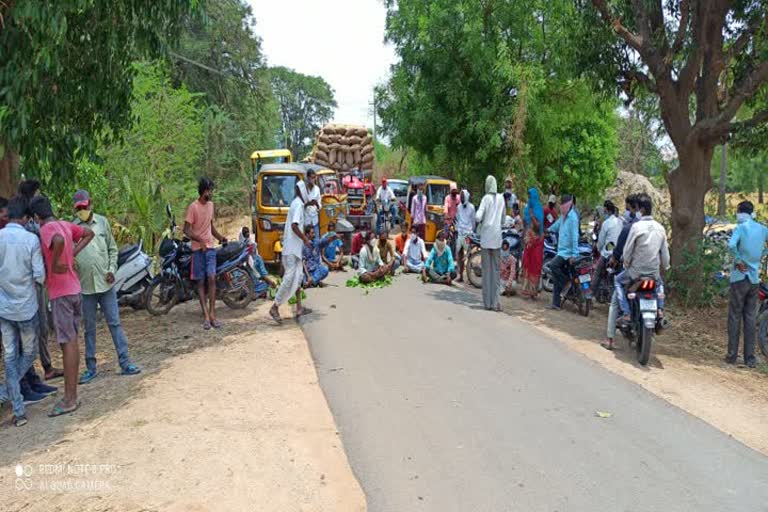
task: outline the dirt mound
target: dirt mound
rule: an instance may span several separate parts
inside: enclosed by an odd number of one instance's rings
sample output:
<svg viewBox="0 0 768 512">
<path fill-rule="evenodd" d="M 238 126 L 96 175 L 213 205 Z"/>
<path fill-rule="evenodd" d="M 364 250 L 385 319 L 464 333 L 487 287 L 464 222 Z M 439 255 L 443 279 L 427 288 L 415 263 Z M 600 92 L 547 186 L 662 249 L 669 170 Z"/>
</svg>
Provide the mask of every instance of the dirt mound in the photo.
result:
<svg viewBox="0 0 768 512">
<path fill-rule="evenodd" d="M 606 191 L 605 196 L 617 205 L 623 211 L 624 201 L 627 196 L 634 193 L 647 193 L 652 199 L 654 206 L 655 216 L 660 218 L 664 223 L 668 224 L 671 218 L 671 203 L 668 189 L 660 189 L 655 187 L 648 178 L 642 175 L 632 173 L 624 171 L 620 171 L 614 185 Z"/>
</svg>

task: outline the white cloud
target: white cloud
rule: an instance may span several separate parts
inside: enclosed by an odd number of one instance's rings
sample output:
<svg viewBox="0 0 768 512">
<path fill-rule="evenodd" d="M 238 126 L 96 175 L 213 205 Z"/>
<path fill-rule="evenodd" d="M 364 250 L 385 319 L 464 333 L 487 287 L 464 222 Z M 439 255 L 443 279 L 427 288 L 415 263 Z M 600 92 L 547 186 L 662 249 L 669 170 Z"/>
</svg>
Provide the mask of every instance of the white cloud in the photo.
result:
<svg viewBox="0 0 768 512">
<path fill-rule="evenodd" d="M 270 66 L 285 66 L 304 74 L 321 76 L 333 87 L 338 105 L 334 118 L 334 122 L 373 125 L 371 106 L 374 86 L 386 79 L 390 66 L 395 60 L 394 50 L 383 42 L 386 10 L 381 0 L 250 0 L 256 21 L 256 33 L 263 39 L 263 50 Z"/>
</svg>

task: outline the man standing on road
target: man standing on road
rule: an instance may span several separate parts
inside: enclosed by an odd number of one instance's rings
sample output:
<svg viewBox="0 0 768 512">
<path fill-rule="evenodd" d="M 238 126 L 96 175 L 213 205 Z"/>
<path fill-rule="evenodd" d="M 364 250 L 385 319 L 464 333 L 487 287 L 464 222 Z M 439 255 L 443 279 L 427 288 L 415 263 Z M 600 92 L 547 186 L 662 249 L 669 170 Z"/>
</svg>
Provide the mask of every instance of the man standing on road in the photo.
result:
<svg viewBox="0 0 768 512">
<path fill-rule="evenodd" d="M 97 376 L 96 353 L 96 338 L 97 308 L 100 307 L 110 331 L 111 337 L 117 353 L 122 375 L 135 375 L 142 371 L 132 363 L 128 351 L 128 341 L 120 321 L 117 297 L 114 285 L 117 268 L 118 250 L 108 219 L 93 212 L 91 199 L 87 191 L 80 190 L 75 193 L 73 200 L 76 217 L 74 221 L 76 225 L 90 229 L 95 235 L 92 243 L 82 250 L 76 259 L 78 273 L 81 285 L 83 318 L 85 330 L 85 350 L 86 370 L 80 377 L 79 384 L 89 383 Z"/>
<path fill-rule="evenodd" d="M 452 188 L 449 195 L 447 195 L 444 201 L 444 217 L 446 226 L 452 225 L 456 217 L 460 201 L 458 189 Z"/>
<path fill-rule="evenodd" d="M 396 197 L 393 190 L 388 186 L 386 178 L 381 179 L 381 184 L 376 193 L 375 198 L 378 208 L 377 218 L 376 233 L 381 233 L 381 225 L 385 217 L 386 213 L 390 213 L 391 222 L 393 222 L 397 215 L 396 201 Z"/>
<path fill-rule="evenodd" d="M 740 338 L 742 320 L 744 325 L 744 363 L 751 368 L 756 367 L 755 346 L 756 315 L 758 304 L 759 268 L 762 258 L 766 253 L 766 245 L 768 241 L 768 228 L 752 219 L 754 207 L 750 201 L 743 201 L 737 207 L 737 226 L 728 244 L 730 250 L 734 257 L 734 265 L 730 277 L 730 296 L 728 318 L 728 348 L 725 360 L 727 364 L 735 364 L 737 360 Z"/>
<path fill-rule="evenodd" d="M 191 241 L 192 255 L 192 279 L 197 282 L 198 296 L 204 321 L 203 326 L 205 330 L 222 327 L 216 318 L 215 310 L 216 296 L 216 251 L 214 245 L 214 238 L 225 244 L 227 239 L 219 234 L 213 223 L 214 215 L 214 205 L 212 201 L 212 196 L 215 186 L 214 182 L 207 178 L 200 178 L 198 186 L 199 197 L 188 207 L 185 218 L 184 233 Z M 206 296 L 206 283 L 208 292 Z"/>
<path fill-rule="evenodd" d="M 415 227 L 420 238 L 423 240 L 425 236 L 427 199 L 424 193 L 423 186 L 419 184 L 416 195 L 412 199 L 411 211 L 412 227 Z"/>
<path fill-rule="evenodd" d="M 466 240 L 467 236 L 474 233 L 476 225 L 475 213 L 476 214 L 474 205 L 470 201 L 470 193 L 465 189 L 461 191 L 460 198 L 461 202 L 457 210 L 456 219 L 456 230 L 458 238 L 457 248 L 458 272 L 458 282 L 463 282 L 464 265 L 465 260 L 469 253 L 469 246 Z"/>
<path fill-rule="evenodd" d="M 550 226 L 556 222 L 559 216 L 557 211 L 556 204 L 556 195 L 550 195 L 548 199 L 548 203 L 543 212 L 544 220 L 544 232 L 549 231 Z"/>
<path fill-rule="evenodd" d="M 37 304 L 36 284 L 43 285 L 45 278 L 45 270 L 39 241 L 36 236 L 26 231 L 24 226 L 28 220 L 27 202 L 24 197 L 18 196 L 7 202 L 8 224 L 0 232 L 0 274 L 3 278 L 0 282 L 0 329 L 2 336 L 6 379 L 4 389 L 0 388 L 0 402 L 7 398 L 12 402 L 15 426 L 22 426 L 27 423 L 23 398 L 20 387 L 20 380 L 33 364 L 38 348 Z"/>
<path fill-rule="evenodd" d="M 558 231 L 558 241 L 557 256 L 549 263 L 554 282 L 553 289 L 552 302 L 548 308 L 558 311 L 561 307 L 561 294 L 567 279 L 569 267 L 573 265 L 578 255 L 579 225 L 579 219 L 575 209 L 574 198 L 570 195 L 564 195 L 561 199 L 561 216 L 555 223 L 550 226 L 550 231 Z"/>
<path fill-rule="evenodd" d="M 321 201 L 321 194 L 320 189 L 316 182 L 316 172 L 311 169 L 307 171 L 307 194 L 308 200 L 305 206 L 305 225 L 314 227 L 314 240 L 320 240 L 319 211 Z"/>
<path fill-rule="evenodd" d="M 283 279 L 276 293 L 274 302 L 269 312 L 270 316 L 278 323 L 282 322 L 278 307 L 287 302 L 291 296 L 295 293 L 297 303 L 296 318 L 311 313 L 311 309 L 302 307 L 301 291 L 301 285 L 303 278 L 303 271 L 302 256 L 304 247 L 311 247 L 311 241 L 305 235 L 302 228 L 304 224 L 305 205 L 308 197 L 306 184 L 302 181 L 298 181 L 295 187 L 295 196 L 291 203 L 283 234 L 283 242 L 282 263 L 284 270 Z"/>
<path fill-rule="evenodd" d="M 68 222 L 56 220 L 49 199 L 44 196 L 37 196 L 31 201 L 30 210 L 41 227 L 40 232 L 41 246 L 46 268 L 46 285 L 51 304 L 54 329 L 63 354 L 65 391 L 64 398 L 55 405 L 49 416 L 53 417 L 74 412 L 79 406 L 77 395 L 79 357 L 78 332 L 81 315 L 81 288 L 79 279 L 75 271 L 75 257 L 94 239 L 94 233 L 89 229 Z"/>
<path fill-rule="evenodd" d="M 59 368 L 53 367 L 48 345 L 49 335 L 49 327 L 52 323 L 49 319 L 49 303 L 45 287 L 37 284 L 38 308 L 39 348 L 40 361 L 44 371 L 45 380 L 49 380 L 63 376 L 63 371 Z M 29 204 L 35 196 L 39 195 L 41 185 L 39 181 L 35 180 L 26 180 L 19 183 L 17 190 L 19 195 L 23 196 Z M 40 236 L 40 226 L 31 217 L 25 227 L 27 230 L 39 238 Z M 32 367 L 27 378 L 34 381 L 40 379 L 34 372 L 34 367 Z"/>
<path fill-rule="evenodd" d="M 476 213 L 476 221 L 479 226 L 478 230 L 481 244 L 482 292 L 485 309 L 501 312 L 500 293 L 502 229 L 505 218 L 505 200 L 503 195 L 498 193 L 496 177 L 490 175 L 486 177 L 485 188 L 485 194 Z"/>
</svg>

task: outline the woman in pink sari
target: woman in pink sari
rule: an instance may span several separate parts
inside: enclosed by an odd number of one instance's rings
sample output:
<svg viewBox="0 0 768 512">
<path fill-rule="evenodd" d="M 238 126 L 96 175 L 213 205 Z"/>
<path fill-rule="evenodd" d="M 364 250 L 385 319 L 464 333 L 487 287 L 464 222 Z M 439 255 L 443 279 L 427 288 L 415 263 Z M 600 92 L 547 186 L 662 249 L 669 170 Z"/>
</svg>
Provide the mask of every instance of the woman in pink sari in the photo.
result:
<svg viewBox="0 0 768 512">
<path fill-rule="evenodd" d="M 539 292 L 539 284 L 542 272 L 544 248 L 544 237 L 540 230 L 539 220 L 535 216 L 531 216 L 531 221 L 525 237 L 525 245 L 522 260 L 522 270 L 523 274 L 521 295 L 527 298 L 536 299 Z"/>
</svg>

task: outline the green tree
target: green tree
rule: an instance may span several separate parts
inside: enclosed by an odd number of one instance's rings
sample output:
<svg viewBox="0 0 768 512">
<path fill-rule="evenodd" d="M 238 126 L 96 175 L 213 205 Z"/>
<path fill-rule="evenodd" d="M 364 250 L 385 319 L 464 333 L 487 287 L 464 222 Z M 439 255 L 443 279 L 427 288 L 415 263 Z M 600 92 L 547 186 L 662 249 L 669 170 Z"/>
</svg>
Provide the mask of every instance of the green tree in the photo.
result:
<svg viewBox="0 0 768 512">
<path fill-rule="evenodd" d="M 98 138 L 118 139 L 121 130 L 131 125 L 130 109 L 134 71 L 132 64 L 137 58 L 162 55 L 178 36 L 182 21 L 196 6 L 197 0 L 140 0 L 116 2 L 107 0 L 62 0 L 55 2 L 19 0 L 0 3 L 1 26 L 0 31 L 0 141 L 3 156 L 0 162 L 0 194 L 10 194 L 21 156 L 25 167 L 30 174 L 42 171 L 48 165 L 55 166 L 52 181 L 70 181 L 80 157 L 93 153 Z"/>
<path fill-rule="evenodd" d="M 590 5 L 579 3 L 580 16 L 574 17 L 572 25 L 577 31 L 573 45 L 581 54 L 575 63 L 597 79 L 597 83 L 612 83 L 616 79 L 621 91 L 631 99 L 639 91 L 646 91 L 658 97 L 661 116 L 666 130 L 677 151 L 680 165 L 667 176 L 672 202 L 672 233 L 673 265 L 678 265 L 699 247 L 704 225 L 704 202 L 706 193 L 712 188 L 710 167 L 716 145 L 731 134 L 755 128 L 768 120 L 768 109 L 759 111 L 749 119 L 734 123 L 734 118 L 744 104 L 765 93 L 768 74 L 767 2 L 763 0 L 749 1 L 713 0 L 701 1 L 679 0 L 592 0 Z M 689 273 L 688 284 L 699 288 L 701 281 L 697 275 Z M 604 31 L 596 30 L 602 24 Z"/>
<path fill-rule="evenodd" d="M 296 159 L 300 159 L 307 155 L 311 149 L 314 137 L 323 124 L 330 120 L 337 105 L 334 96 L 334 91 L 322 77 L 304 75 L 284 67 L 274 67 L 269 70 L 274 94 L 277 100 L 281 123 L 280 136 L 286 147 L 290 149 Z"/>
</svg>

